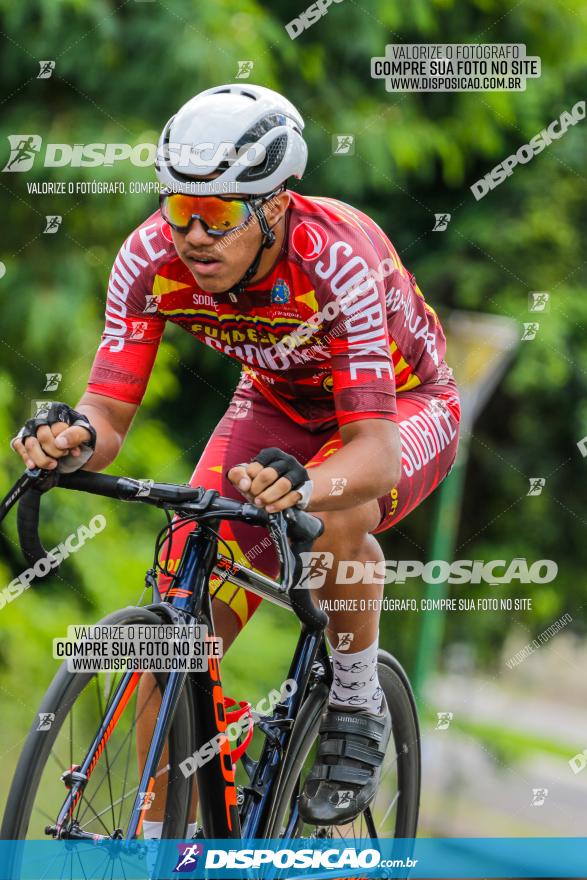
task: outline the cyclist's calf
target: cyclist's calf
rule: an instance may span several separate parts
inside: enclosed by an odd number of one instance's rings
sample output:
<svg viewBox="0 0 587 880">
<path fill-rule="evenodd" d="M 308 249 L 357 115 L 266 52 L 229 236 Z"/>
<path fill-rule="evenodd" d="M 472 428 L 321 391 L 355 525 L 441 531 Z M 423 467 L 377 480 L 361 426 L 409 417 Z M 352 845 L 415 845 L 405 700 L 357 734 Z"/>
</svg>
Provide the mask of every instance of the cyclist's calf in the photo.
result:
<svg viewBox="0 0 587 880">
<path fill-rule="evenodd" d="M 359 600 L 370 600 L 383 598 L 383 579 L 376 576 L 369 581 L 364 578 L 360 584 L 339 583 L 337 576 L 340 561 L 352 561 L 360 564 L 384 562 L 384 555 L 377 540 L 370 532 L 377 527 L 381 515 L 378 502 L 374 500 L 351 509 L 316 514 L 325 522 L 324 532 L 314 543 L 313 551 L 324 556 L 325 576 L 323 587 L 313 592 L 314 601 L 318 604 L 323 603 L 330 619 L 327 631 L 330 644 L 336 646 L 342 634 L 351 635 L 352 652 L 360 651 L 372 644 L 378 636 L 379 610 L 359 610 Z M 344 606 L 337 603 L 336 611 L 328 608 L 334 599 L 348 599 Z"/>
</svg>

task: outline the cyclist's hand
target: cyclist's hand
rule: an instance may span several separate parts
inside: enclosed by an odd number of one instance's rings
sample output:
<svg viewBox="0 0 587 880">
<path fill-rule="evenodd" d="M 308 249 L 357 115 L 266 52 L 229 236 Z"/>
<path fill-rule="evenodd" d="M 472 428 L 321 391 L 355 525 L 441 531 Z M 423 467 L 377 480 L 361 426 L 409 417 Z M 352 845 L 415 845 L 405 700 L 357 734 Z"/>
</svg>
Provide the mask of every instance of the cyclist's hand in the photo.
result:
<svg viewBox="0 0 587 880">
<path fill-rule="evenodd" d="M 10 443 L 15 452 L 21 456 L 27 468 L 39 467 L 48 470 L 58 470 L 63 473 L 69 473 L 81 468 L 89 459 L 95 450 L 96 433 L 86 416 L 63 403 L 52 403 L 46 409 L 40 410 L 35 418 L 28 420 L 15 438 Z"/>
<path fill-rule="evenodd" d="M 241 493 L 246 499 L 252 503 L 254 502 L 254 497 L 250 491 L 252 484 L 254 478 L 262 467 L 259 463 L 253 462 L 249 464 L 245 463 L 237 465 L 230 469 L 227 475 L 230 481 Z"/>
<path fill-rule="evenodd" d="M 262 506 L 269 512 L 277 512 L 296 505 L 300 502 L 301 494 L 298 490 L 308 479 L 307 471 L 294 457 L 275 448 L 261 450 L 252 462 L 237 465 L 229 471 L 228 477 L 232 484 L 250 501 L 258 506 Z"/>
</svg>

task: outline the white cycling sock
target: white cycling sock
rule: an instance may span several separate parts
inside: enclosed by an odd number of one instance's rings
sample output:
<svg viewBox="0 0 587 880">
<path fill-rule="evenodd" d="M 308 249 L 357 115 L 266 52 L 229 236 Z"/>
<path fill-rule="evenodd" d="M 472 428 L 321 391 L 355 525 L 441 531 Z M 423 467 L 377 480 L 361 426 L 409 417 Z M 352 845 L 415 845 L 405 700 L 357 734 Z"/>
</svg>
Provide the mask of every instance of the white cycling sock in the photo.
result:
<svg viewBox="0 0 587 880">
<path fill-rule="evenodd" d="M 333 682 L 329 696 L 329 705 L 341 708 L 362 710 L 372 713 L 380 713 L 382 708 L 383 693 L 378 679 L 377 662 L 378 638 L 370 646 L 359 652 L 354 653 L 338 651 L 331 647 L 331 653 L 333 661 Z"/>
<path fill-rule="evenodd" d="M 160 839 L 161 837 L 163 826 L 163 822 L 144 820 L 142 828 L 144 840 L 155 839 Z M 186 834 L 186 839 L 192 839 L 196 831 L 197 824 L 195 823 L 188 823 Z"/>
</svg>

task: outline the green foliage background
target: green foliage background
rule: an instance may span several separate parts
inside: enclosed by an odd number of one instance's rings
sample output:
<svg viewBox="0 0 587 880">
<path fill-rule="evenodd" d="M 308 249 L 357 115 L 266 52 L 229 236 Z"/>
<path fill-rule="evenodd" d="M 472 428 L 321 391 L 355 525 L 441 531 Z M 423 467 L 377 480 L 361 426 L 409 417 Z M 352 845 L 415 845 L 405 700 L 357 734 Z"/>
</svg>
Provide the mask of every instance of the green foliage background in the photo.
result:
<svg viewBox="0 0 587 880">
<path fill-rule="evenodd" d="M 85 0 L 1 1 L 4 66 L 0 143 L 7 147 L 7 134 L 38 132 L 46 143 L 152 142 L 169 116 L 198 90 L 236 78 L 238 60 L 254 60 L 252 81 L 285 91 L 305 116 L 311 160 L 300 191 L 347 200 L 371 214 L 383 226 L 441 317 L 456 307 L 528 320 L 528 291 L 551 291 L 551 306 L 534 341 L 521 344 L 515 362 L 474 430 L 459 540 L 458 558 L 553 558 L 560 567 L 556 582 L 531 589 L 536 613 L 523 619 L 531 637 L 565 610 L 572 614 L 576 631 L 584 631 L 587 508 L 582 491 L 586 464 L 575 444 L 587 434 L 587 374 L 585 272 L 585 123 L 580 123 L 478 203 L 468 187 L 585 95 L 587 6 L 579 0 L 524 0 L 514 5 L 504 0 L 367 0 L 331 5 L 328 15 L 292 42 L 283 27 L 306 3 L 262 4 L 253 0 L 110 2 Z M 3 202 L 0 256 L 7 270 L 0 282 L 0 491 L 5 492 L 21 471 L 7 443 L 43 392 L 46 372 L 63 373 L 58 397 L 74 404 L 83 391 L 101 329 L 107 276 L 120 242 L 157 206 L 150 196 L 31 196 L 25 186 L 31 180 L 152 179 L 152 171 L 121 163 L 111 169 L 42 169 L 40 161 L 29 174 L 0 174 Z M 61 575 L 0 610 L 0 700 L 4 721 L 0 729 L 0 752 L 12 766 L 40 697 L 55 670 L 50 641 L 70 623 L 93 620 L 138 598 L 160 518 L 152 511 L 55 493 L 45 501 L 44 540 L 51 547 L 98 511 L 107 516 L 108 528 L 65 564 Z M 186 482 L 237 381 L 238 368 L 174 328 L 167 332 L 143 407 L 111 472 Z M 525 42 L 528 54 L 542 57 L 542 76 L 520 93 L 389 94 L 369 73 L 371 56 L 383 55 L 386 42 Z M 295 635 L 294 623 L 274 609 L 264 607 L 227 660 L 228 690 L 255 698 L 267 692 L 286 663 Z M 512 622 L 499 615 L 459 615 L 448 620 L 447 643 L 465 639 L 474 645 L 480 664 L 492 664 Z M 387 558 L 424 558 L 435 499 L 431 499 L 384 541 Z M 383 618 L 382 643 L 411 668 L 420 619 L 401 615 Z M 23 569 L 13 516 L 6 521 L 0 541 L 0 583 L 6 584 Z M 353 133 L 357 144 L 354 157 L 332 156 L 331 141 L 334 133 Z M 43 235 L 45 214 L 63 214 L 63 226 L 57 235 Z M 432 233 L 434 211 L 453 213 L 446 233 Z M 548 478 L 541 497 L 526 498 L 529 476 Z M 40 58 L 57 61 L 51 80 L 36 79 Z M 400 592 L 420 595 L 421 585 Z"/>
</svg>

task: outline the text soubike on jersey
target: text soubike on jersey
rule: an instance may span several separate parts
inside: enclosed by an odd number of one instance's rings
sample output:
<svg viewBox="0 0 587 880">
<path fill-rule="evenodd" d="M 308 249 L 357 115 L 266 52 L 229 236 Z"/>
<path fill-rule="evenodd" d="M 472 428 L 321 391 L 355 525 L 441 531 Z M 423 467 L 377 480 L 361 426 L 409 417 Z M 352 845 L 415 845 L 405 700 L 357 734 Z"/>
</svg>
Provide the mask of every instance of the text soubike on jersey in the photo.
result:
<svg viewBox="0 0 587 880">
<path fill-rule="evenodd" d="M 272 403 L 312 432 L 366 418 L 394 418 L 396 394 L 436 380 L 444 366 L 445 338 L 435 311 L 427 304 L 412 275 L 405 268 L 388 238 L 374 221 L 356 209 L 333 199 L 304 197 L 291 192 L 292 201 L 285 220 L 287 227 L 282 248 L 271 272 L 238 295 L 204 293 L 176 253 L 169 228 L 158 210 L 133 231 L 120 249 L 110 276 L 104 333 L 92 368 L 89 391 L 137 404 L 141 402 L 167 320 L 176 323 L 209 346 L 242 363 L 253 384 Z"/>
</svg>

